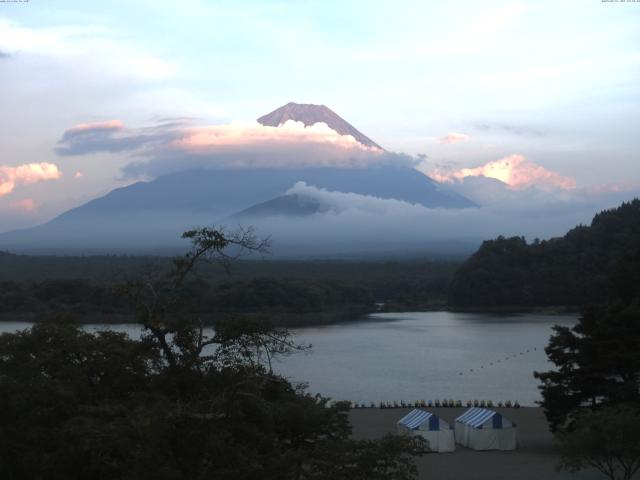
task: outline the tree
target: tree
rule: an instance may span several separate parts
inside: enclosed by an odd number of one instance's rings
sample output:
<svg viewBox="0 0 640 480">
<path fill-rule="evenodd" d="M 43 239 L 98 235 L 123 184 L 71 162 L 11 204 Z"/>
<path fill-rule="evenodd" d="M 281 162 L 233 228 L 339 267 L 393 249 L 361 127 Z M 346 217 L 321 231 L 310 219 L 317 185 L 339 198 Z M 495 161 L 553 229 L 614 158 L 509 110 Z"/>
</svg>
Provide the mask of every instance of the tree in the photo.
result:
<svg viewBox="0 0 640 480">
<path fill-rule="evenodd" d="M 640 468 L 640 410 L 637 405 L 632 406 L 605 407 L 596 411 L 590 411 L 581 415 L 576 419 L 574 429 L 559 435 L 561 446 L 562 457 L 560 467 L 573 472 L 590 467 L 597 469 L 612 480 L 630 480 Z"/>
<path fill-rule="evenodd" d="M 177 371 L 183 368 L 196 368 L 203 365 L 201 354 L 206 347 L 215 343 L 214 339 L 204 337 L 204 324 L 194 309 L 190 308 L 189 296 L 184 294 L 185 280 L 194 273 L 200 261 L 210 261 L 219 263 L 225 270 L 229 269 L 232 262 L 247 252 L 268 253 L 269 239 L 258 239 L 251 229 L 240 229 L 227 234 L 224 230 L 204 227 L 183 232 L 182 238 L 190 240 L 191 248 L 184 256 L 174 259 L 173 267 L 167 274 L 134 281 L 118 286 L 117 290 L 129 297 L 137 318 L 148 333 L 145 338 L 160 349 L 163 359 L 169 368 Z"/>
<path fill-rule="evenodd" d="M 626 255 L 633 254 L 640 244 L 640 199 L 636 198 L 613 209 L 596 214 L 589 226 L 580 225 L 560 237 L 528 244 L 523 237 L 505 238 L 501 236 L 493 240 L 485 241 L 481 246 L 456 272 L 449 289 L 449 301 L 451 305 L 466 307 L 481 306 L 495 307 L 568 306 L 575 307 L 591 303 L 607 303 L 607 280 L 613 272 L 619 259 Z"/>
<path fill-rule="evenodd" d="M 378 441 L 351 440 L 346 403 L 332 403 L 326 398 L 311 395 L 273 372 L 269 365 L 274 356 L 287 355 L 306 347 L 295 344 L 286 330 L 271 328 L 256 318 L 239 317 L 216 323 L 214 335 L 206 336 L 202 323 L 181 293 L 184 282 L 204 257 L 227 264 L 242 250 L 264 251 L 265 244 L 246 231 L 228 234 L 219 230 L 201 229 L 185 233 L 194 248 L 183 258 L 175 260 L 173 270 L 163 277 L 127 283 L 119 289 L 130 297 L 146 333 L 139 340 L 111 332 L 86 333 L 69 318 L 56 318 L 35 325 L 29 330 L 0 336 L 0 478 L 11 480 L 34 479 L 147 479 L 195 480 L 213 478 L 224 480 L 355 478 L 407 480 L 417 476 L 413 456 L 426 449 L 420 438 L 390 436 Z"/>
<path fill-rule="evenodd" d="M 135 427 L 135 416 L 142 413 L 139 421 L 142 425 L 154 409 L 151 397 L 148 411 L 143 412 L 142 401 L 151 391 L 152 372 L 158 359 L 157 351 L 144 342 L 134 342 L 122 334 L 111 332 L 88 333 L 81 330 L 68 318 L 55 317 L 46 322 L 39 323 L 29 330 L 0 336 L 0 477 L 7 479 L 84 477 L 114 478 L 121 473 L 121 460 L 135 453 L 138 438 L 147 435 Z"/>
<path fill-rule="evenodd" d="M 557 366 L 557 370 L 534 374 L 542 381 L 541 390 L 543 398 L 542 404 L 553 431 L 571 428 L 574 417 L 585 408 L 595 409 L 602 405 L 612 405 L 625 403 L 640 404 L 640 319 L 640 253 L 624 258 L 611 280 L 610 300 L 606 306 L 592 306 L 585 308 L 577 324 L 572 328 L 556 326 L 546 351 L 550 360 Z"/>
</svg>

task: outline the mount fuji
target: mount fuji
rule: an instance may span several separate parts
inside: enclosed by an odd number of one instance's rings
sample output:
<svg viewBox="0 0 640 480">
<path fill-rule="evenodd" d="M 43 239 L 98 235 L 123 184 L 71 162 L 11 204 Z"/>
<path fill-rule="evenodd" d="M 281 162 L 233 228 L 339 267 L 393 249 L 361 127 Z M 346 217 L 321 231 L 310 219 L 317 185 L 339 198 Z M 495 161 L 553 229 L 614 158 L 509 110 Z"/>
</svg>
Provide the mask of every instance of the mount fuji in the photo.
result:
<svg viewBox="0 0 640 480">
<path fill-rule="evenodd" d="M 0 234 L 0 249 L 22 252 L 144 252 L 178 248 L 184 244 L 179 237 L 182 232 L 193 226 L 237 222 L 241 219 L 287 216 L 294 217 L 320 215 L 327 210 L 314 200 L 286 193 L 298 182 L 327 191 L 349 193 L 404 202 L 429 208 L 457 209 L 476 206 L 474 202 L 409 166 L 388 164 L 359 167 L 334 167 L 328 166 L 285 168 L 199 168 L 163 175 L 147 182 L 138 182 L 119 189 L 65 212 L 46 223 L 33 227 Z M 307 127 L 322 122 L 342 136 L 350 136 L 366 148 L 384 151 L 380 146 L 324 105 L 289 103 L 258 119 L 263 126 L 278 127 L 290 121 L 301 122 Z"/>
</svg>

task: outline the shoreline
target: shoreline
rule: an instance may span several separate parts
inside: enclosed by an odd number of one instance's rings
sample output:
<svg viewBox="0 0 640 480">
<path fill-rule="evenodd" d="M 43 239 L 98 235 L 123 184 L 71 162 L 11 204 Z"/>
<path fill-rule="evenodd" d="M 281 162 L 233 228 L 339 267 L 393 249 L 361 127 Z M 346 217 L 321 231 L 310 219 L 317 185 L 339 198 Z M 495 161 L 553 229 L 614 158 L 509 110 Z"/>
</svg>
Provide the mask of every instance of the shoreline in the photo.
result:
<svg viewBox="0 0 640 480">
<path fill-rule="evenodd" d="M 372 313 L 394 313 L 425 312 L 442 311 L 460 313 L 474 313 L 517 314 L 536 313 L 550 315 L 579 314 L 582 309 L 578 306 L 561 305 L 549 306 L 455 306 L 445 305 L 423 306 L 417 309 L 413 308 L 394 305 L 394 309 L 386 309 L 383 307 Z"/>
<path fill-rule="evenodd" d="M 344 309 L 339 309 L 324 311 L 299 313 L 289 312 L 224 312 L 199 314 L 205 326 L 211 326 L 215 323 L 215 319 L 227 316 L 243 315 L 262 316 L 267 320 L 271 320 L 272 324 L 277 327 L 295 328 L 320 326 L 358 321 L 365 319 L 376 311 L 372 310 L 361 311 L 363 309 L 345 307 Z M 17 322 L 38 323 L 58 315 L 66 315 L 77 320 L 79 325 L 96 324 L 115 325 L 140 324 L 133 313 L 82 312 L 67 310 L 60 311 L 25 312 L 7 313 L 0 313 L 0 322 Z"/>
<path fill-rule="evenodd" d="M 507 314 L 515 314 L 536 313 L 553 316 L 554 315 L 578 314 L 582 311 L 581 307 L 575 306 L 566 306 L 558 305 L 556 306 L 473 306 L 469 307 L 463 306 L 451 306 L 446 309 L 447 311 L 463 313 L 484 313 Z"/>
<path fill-rule="evenodd" d="M 418 313 L 441 312 L 481 314 L 512 315 L 536 313 L 543 315 L 556 316 L 571 314 L 579 315 L 581 310 L 577 307 L 564 306 L 548 307 L 456 307 L 442 306 L 424 307 L 418 309 L 406 308 L 396 308 L 389 310 L 382 308 L 364 311 L 348 308 L 340 310 L 298 313 L 287 312 L 273 313 L 266 313 L 267 317 L 286 319 L 285 322 L 272 322 L 274 326 L 296 329 L 300 328 L 355 323 L 370 319 L 371 315 L 395 313 Z M 52 312 L 30 312 L 0 313 L 0 323 L 11 322 L 37 323 L 57 314 L 68 315 L 76 318 L 81 325 L 94 324 L 116 325 L 139 324 L 131 313 L 80 312 L 68 311 Z M 213 318 L 217 316 L 234 315 L 234 313 L 223 313 L 219 314 L 203 314 L 204 325 L 211 326 L 214 322 Z M 242 312 L 248 315 L 259 315 L 261 312 Z M 295 321 L 296 317 L 303 321 Z"/>
<path fill-rule="evenodd" d="M 428 453 L 416 459 L 420 479 L 439 480 L 590 480 L 602 479 L 602 475 L 593 470 L 571 473 L 556 470 L 559 454 L 555 440 L 548 427 L 547 421 L 541 407 L 522 407 L 518 408 L 492 408 L 516 424 L 518 445 L 516 451 L 476 451 L 456 445 L 456 451 L 449 453 Z M 396 422 L 409 412 L 412 408 L 376 409 L 351 409 L 348 413 L 353 438 L 361 440 L 370 440 L 379 438 L 389 433 L 396 433 Z M 467 408 L 427 408 L 423 409 L 434 413 L 453 426 L 456 417 L 462 414 Z"/>
</svg>

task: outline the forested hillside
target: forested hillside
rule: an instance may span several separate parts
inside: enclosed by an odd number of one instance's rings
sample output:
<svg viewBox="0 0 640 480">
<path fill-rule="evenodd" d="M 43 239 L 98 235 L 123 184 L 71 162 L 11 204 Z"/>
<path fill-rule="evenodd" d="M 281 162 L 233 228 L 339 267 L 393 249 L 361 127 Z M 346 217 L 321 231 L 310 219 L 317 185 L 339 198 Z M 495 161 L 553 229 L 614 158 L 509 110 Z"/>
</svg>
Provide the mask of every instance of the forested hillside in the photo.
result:
<svg viewBox="0 0 640 480">
<path fill-rule="evenodd" d="M 257 314 L 268 317 L 275 325 L 290 325 L 321 324 L 344 320 L 353 320 L 377 309 L 376 303 L 385 303 L 385 309 L 397 310 L 435 308 L 446 304 L 448 285 L 458 264 L 451 262 L 434 262 L 426 260 L 398 261 L 278 261 L 246 260 L 236 262 L 228 275 L 212 264 L 201 264 L 196 276 L 184 285 L 184 294 L 192 308 L 208 322 L 223 314 Z M 62 311 L 72 313 L 82 322 L 129 322 L 129 307 L 125 298 L 118 294 L 118 286 L 136 278 L 153 278 L 171 269 L 172 259 L 167 257 L 105 256 L 74 257 L 70 256 L 27 256 L 0 252 L 0 320 L 30 320 L 43 318 L 48 314 Z"/>
<path fill-rule="evenodd" d="M 477 252 L 465 262 L 455 275 L 449 289 L 449 302 L 451 306 L 462 307 L 578 306 L 606 301 L 608 293 L 608 278 L 624 256 L 640 251 L 640 199 L 635 199 L 614 209 L 604 211 L 596 215 L 589 226 L 579 226 L 571 230 L 563 237 L 529 243 L 522 237 L 500 238 L 484 242 Z"/>
</svg>

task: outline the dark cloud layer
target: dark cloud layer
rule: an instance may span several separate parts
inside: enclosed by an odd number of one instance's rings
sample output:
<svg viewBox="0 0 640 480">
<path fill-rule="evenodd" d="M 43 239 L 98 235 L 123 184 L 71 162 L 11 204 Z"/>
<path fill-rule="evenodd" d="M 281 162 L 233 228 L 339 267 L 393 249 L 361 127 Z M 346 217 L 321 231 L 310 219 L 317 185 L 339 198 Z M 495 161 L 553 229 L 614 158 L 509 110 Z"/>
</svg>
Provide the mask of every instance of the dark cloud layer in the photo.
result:
<svg viewBox="0 0 640 480">
<path fill-rule="evenodd" d="M 194 119 L 186 117 L 162 118 L 155 126 L 135 129 L 128 128 L 118 121 L 79 125 L 66 131 L 55 148 L 56 153 L 62 156 L 76 156 L 101 152 L 116 153 L 128 153 L 140 159 L 133 162 L 123 168 L 124 178 L 155 177 L 169 173 L 199 168 L 282 168 L 315 167 L 363 167 L 373 165 L 415 166 L 419 159 L 403 154 L 394 153 L 361 145 L 351 137 L 342 136 L 324 126 L 310 128 L 295 124 L 282 128 L 270 127 L 252 123 L 209 126 L 193 126 Z"/>
<path fill-rule="evenodd" d="M 144 129 L 128 129 L 119 122 L 114 121 L 77 126 L 66 131 L 58 142 L 54 150 L 60 156 L 76 156 L 102 152 L 115 153 L 135 151 L 153 144 L 162 144 L 170 141 L 174 138 L 171 128 L 179 123 L 175 122 Z"/>
<path fill-rule="evenodd" d="M 374 157 L 365 155 L 357 156 L 349 156 L 331 146 L 306 146 L 301 146 L 276 149 L 246 150 L 241 149 L 217 152 L 195 153 L 190 154 L 185 152 L 168 150 L 159 154 L 148 160 L 136 161 L 125 166 L 122 170 L 124 179 L 131 179 L 143 177 L 156 177 L 185 170 L 204 169 L 251 168 L 261 169 L 266 168 L 333 167 L 357 168 L 373 165 L 413 166 L 416 160 L 409 155 L 386 152 Z"/>
</svg>

